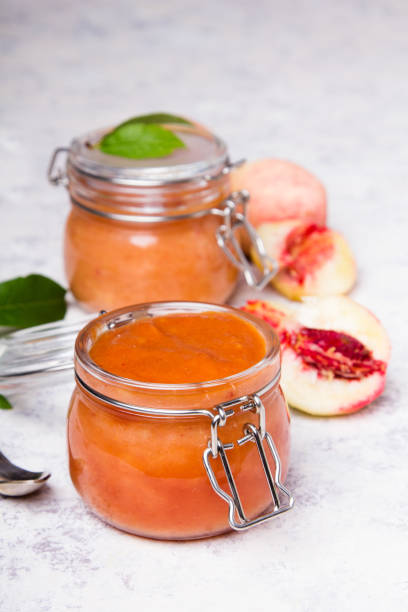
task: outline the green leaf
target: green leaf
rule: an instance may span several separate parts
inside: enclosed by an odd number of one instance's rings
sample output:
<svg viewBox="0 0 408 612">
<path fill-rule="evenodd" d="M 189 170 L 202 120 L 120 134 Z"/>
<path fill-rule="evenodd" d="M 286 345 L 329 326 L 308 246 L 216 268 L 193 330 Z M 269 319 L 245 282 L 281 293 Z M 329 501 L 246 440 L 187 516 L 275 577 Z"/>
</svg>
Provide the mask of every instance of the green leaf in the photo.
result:
<svg viewBox="0 0 408 612">
<path fill-rule="evenodd" d="M 152 124 L 177 124 L 192 125 L 192 123 L 184 118 L 170 114 L 166 113 L 154 113 L 152 114 L 142 115 L 134 117 L 126 121 L 119 125 L 116 129 L 123 127 L 124 125 L 136 123 Z"/>
<path fill-rule="evenodd" d="M 61 319 L 65 316 L 66 308 L 65 298 L 66 290 L 56 282 L 44 276 L 35 274 L 24 277 L 19 277 L 0 283 L 0 325 L 24 328 Z"/>
<path fill-rule="evenodd" d="M 105 153 L 117 156 L 134 159 L 139 159 L 163 157 L 172 153 L 175 149 L 185 147 L 184 142 L 171 131 L 159 125 L 152 123 L 148 124 L 135 122 L 123 124 L 111 132 L 104 136 L 98 146 Z"/>
<path fill-rule="evenodd" d="M 134 159 L 141 159 L 163 157 L 168 155 L 178 148 L 185 148 L 185 144 L 175 133 L 162 125 L 193 125 L 190 121 L 178 116 L 166 113 L 154 113 L 150 114 L 137 116 L 125 121 L 103 137 L 101 141 L 95 146 L 105 153 L 117 156 Z"/>
<path fill-rule="evenodd" d="M 11 404 L 7 399 L 7 398 L 0 394 L 0 409 L 7 410 L 13 409 Z"/>
</svg>

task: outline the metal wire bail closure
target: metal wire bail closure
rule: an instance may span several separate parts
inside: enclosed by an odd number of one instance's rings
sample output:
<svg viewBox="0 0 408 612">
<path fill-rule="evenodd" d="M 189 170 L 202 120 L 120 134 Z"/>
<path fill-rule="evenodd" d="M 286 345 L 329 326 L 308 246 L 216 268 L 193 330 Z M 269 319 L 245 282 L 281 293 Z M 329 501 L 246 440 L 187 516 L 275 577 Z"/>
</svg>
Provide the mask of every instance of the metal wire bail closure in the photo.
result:
<svg viewBox="0 0 408 612">
<path fill-rule="evenodd" d="M 211 436 L 208 447 L 203 454 L 204 466 L 213 489 L 229 506 L 229 523 L 232 529 L 239 531 L 244 530 L 263 522 L 267 521 L 292 508 L 294 503 L 294 499 L 288 490 L 281 482 L 281 465 L 279 456 L 272 437 L 265 429 L 265 408 L 258 394 L 255 394 L 220 404 L 216 407 L 217 413 L 214 417 L 211 424 Z M 218 437 L 218 428 L 225 425 L 228 418 L 236 412 L 231 408 L 238 405 L 241 412 L 250 411 L 256 412 L 259 416 L 259 427 L 247 422 L 243 429 L 244 436 L 236 441 L 239 446 L 253 441 L 257 448 L 270 492 L 273 505 L 273 510 L 250 520 L 246 517 L 229 463 L 226 452 L 234 447 L 233 443 L 223 444 Z M 223 490 L 218 483 L 211 465 L 211 460 L 219 456 L 227 478 L 230 493 Z M 265 440 L 274 463 L 274 473 L 272 473 L 264 447 Z"/>
<path fill-rule="evenodd" d="M 49 163 L 47 174 L 48 181 L 53 185 L 57 186 L 59 185 L 68 186 L 68 179 L 66 173 L 65 167 L 66 161 L 66 156 L 69 152 L 69 148 L 65 147 L 57 147 L 54 151 Z M 63 169 L 59 164 L 59 160 L 60 162 L 63 155 L 64 157 L 64 165 Z"/>
<path fill-rule="evenodd" d="M 264 245 L 260 237 L 247 218 L 247 205 L 250 197 L 248 191 L 241 191 L 233 192 L 230 196 L 224 203 L 224 222 L 218 229 L 216 233 L 217 242 L 228 258 L 242 273 L 248 285 L 259 290 L 263 289 L 276 274 L 278 270 L 278 262 L 267 255 Z M 256 259 L 260 267 L 260 270 L 255 269 L 249 262 L 241 248 L 240 241 L 236 236 L 237 232 L 243 230 L 251 246 L 254 250 Z"/>
</svg>

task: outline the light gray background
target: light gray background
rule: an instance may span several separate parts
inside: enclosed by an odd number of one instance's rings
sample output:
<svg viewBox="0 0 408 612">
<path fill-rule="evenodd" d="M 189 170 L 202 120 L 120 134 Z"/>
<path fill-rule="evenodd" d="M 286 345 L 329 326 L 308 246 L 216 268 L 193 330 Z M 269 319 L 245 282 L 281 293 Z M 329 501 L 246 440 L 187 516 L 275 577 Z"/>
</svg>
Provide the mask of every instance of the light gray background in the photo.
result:
<svg viewBox="0 0 408 612">
<path fill-rule="evenodd" d="M 318 175 L 328 188 L 331 225 L 345 233 L 358 259 L 359 279 L 352 296 L 375 311 L 392 336 L 393 354 L 386 391 L 379 400 L 355 416 L 323 420 L 294 414 L 292 466 L 289 481 L 296 497 L 296 508 L 280 520 L 242 534 L 193 543 L 162 543 L 132 537 L 109 528 L 85 511 L 68 478 L 65 445 L 65 417 L 70 388 L 50 388 L 16 397 L 14 410 L 0 415 L 1 447 L 13 460 L 33 469 L 48 465 L 53 473 L 49 487 L 35 497 L 18 500 L 0 499 L 1 611 L 8 612 L 79 610 L 98 612 L 117 610 L 190 610 L 227 609 L 319 612 L 406 610 L 408 595 L 407 560 L 407 373 L 406 356 L 407 212 L 408 5 L 406 1 L 241 1 L 96 1 L 2 0 L 1 64 L 1 279 L 38 271 L 63 281 L 61 239 L 68 206 L 65 191 L 53 189 L 45 180 L 46 165 L 54 146 L 67 144 L 73 135 L 141 113 L 162 110 L 189 115 L 213 128 L 229 142 L 233 158 L 271 156 L 297 161 Z"/>
</svg>

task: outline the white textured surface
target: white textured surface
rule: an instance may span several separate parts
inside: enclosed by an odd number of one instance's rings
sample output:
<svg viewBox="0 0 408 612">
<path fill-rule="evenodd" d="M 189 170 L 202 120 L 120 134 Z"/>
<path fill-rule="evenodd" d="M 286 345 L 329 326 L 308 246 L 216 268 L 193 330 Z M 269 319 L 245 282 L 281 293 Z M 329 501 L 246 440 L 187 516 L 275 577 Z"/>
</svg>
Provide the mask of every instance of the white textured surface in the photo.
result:
<svg viewBox="0 0 408 612">
<path fill-rule="evenodd" d="M 234 157 L 271 155 L 300 162 L 322 178 L 329 191 L 331 225 L 345 233 L 358 257 L 359 283 L 352 295 L 379 315 L 392 337 L 393 355 L 386 392 L 376 403 L 355 416 L 326 420 L 293 415 L 293 451 L 289 483 L 296 497 L 296 508 L 280 520 L 242 534 L 193 543 L 164 543 L 138 539 L 109 528 L 85 511 L 68 478 L 65 445 L 65 417 L 70 388 L 50 389 L 16 398 L 14 411 L 0 413 L 1 449 L 14 460 L 31 469 L 47 466 L 54 472 L 49 486 L 36 496 L 21 500 L 0 499 L 0 565 L 1 579 L 0 608 L 2 612 L 176 610 L 202 611 L 213 608 L 314 612 L 406 610 L 408 597 L 407 554 L 408 451 L 406 331 L 408 98 L 407 59 L 408 6 L 405 0 L 365 0 L 294 2 L 226 0 L 197 3 L 179 0 L 67 2 L 2 0 L 2 50 L 1 205 L 1 279 L 32 272 L 43 272 L 62 281 L 61 238 L 67 207 L 65 191 L 52 189 L 45 180 L 45 169 L 53 146 L 66 144 L 74 134 L 156 108 L 190 115 L 210 126 L 229 142 Z"/>
</svg>

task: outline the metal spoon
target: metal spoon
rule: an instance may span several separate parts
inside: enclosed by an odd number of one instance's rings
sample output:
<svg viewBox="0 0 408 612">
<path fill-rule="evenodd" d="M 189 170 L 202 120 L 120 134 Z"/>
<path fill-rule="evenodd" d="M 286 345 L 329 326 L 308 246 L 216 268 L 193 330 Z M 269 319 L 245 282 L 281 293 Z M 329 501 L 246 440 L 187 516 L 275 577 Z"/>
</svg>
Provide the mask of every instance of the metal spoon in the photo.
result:
<svg viewBox="0 0 408 612">
<path fill-rule="evenodd" d="M 0 494 L 4 496 L 11 496 L 15 497 L 27 495 L 35 491 L 41 487 L 52 474 L 48 472 L 34 472 L 23 469 L 13 464 L 0 452 Z"/>
</svg>

